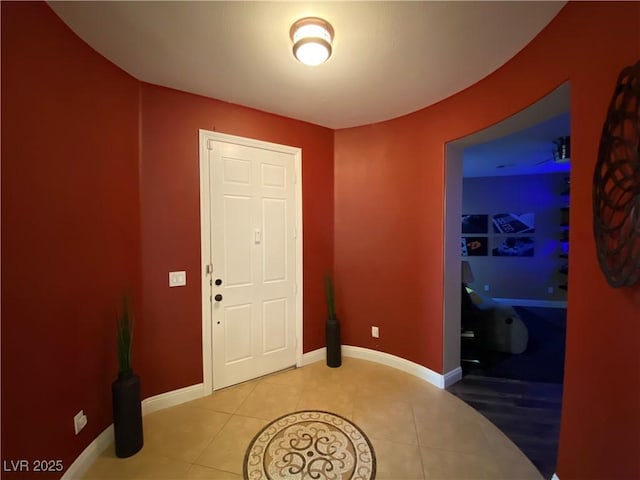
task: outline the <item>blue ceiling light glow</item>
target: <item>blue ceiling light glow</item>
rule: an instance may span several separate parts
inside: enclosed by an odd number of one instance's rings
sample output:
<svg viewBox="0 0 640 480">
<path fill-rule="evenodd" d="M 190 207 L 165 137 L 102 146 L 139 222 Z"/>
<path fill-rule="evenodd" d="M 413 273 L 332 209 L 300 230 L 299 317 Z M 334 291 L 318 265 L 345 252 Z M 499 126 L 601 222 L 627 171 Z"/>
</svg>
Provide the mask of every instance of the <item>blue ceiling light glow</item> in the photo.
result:
<svg viewBox="0 0 640 480">
<path fill-rule="evenodd" d="M 541 123 L 509 135 L 491 141 L 470 146 L 464 149 L 463 156 L 463 177 L 479 177 L 542 174 L 570 171 L 570 113 L 566 112 Z"/>
</svg>

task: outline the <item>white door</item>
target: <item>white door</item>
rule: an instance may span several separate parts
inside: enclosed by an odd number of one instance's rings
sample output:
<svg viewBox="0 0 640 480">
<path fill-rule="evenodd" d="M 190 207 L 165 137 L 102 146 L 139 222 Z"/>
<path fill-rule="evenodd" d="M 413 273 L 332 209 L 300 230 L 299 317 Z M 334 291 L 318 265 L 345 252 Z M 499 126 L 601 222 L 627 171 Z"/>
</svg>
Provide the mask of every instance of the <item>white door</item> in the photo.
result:
<svg viewBox="0 0 640 480">
<path fill-rule="evenodd" d="M 203 286 L 210 287 L 213 389 L 218 389 L 295 365 L 297 346 L 296 315 L 296 199 L 294 153 L 285 152 L 219 141 L 207 141 L 209 173 L 211 273 L 208 284 Z"/>
</svg>

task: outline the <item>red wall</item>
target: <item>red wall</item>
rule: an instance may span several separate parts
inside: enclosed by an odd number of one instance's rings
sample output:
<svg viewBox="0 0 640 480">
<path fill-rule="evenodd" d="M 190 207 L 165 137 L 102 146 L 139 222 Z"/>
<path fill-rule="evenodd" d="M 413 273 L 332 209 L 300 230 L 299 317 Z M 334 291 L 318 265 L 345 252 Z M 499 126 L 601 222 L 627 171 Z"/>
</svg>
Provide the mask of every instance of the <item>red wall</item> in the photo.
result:
<svg viewBox="0 0 640 480">
<path fill-rule="evenodd" d="M 141 186 L 143 266 L 145 337 L 144 397 L 202 382 L 202 341 L 199 185 L 199 128 L 302 148 L 303 208 L 303 279 L 304 351 L 320 348 L 324 343 L 324 321 L 326 314 L 322 281 L 324 272 L 333 267 L 333 130 L 170 89 L 144 84 L 141 99 L 142 125 Z M 168 274 L 169 270 L 186 270 L 188 282 L 185 288 L 168 288 Z"/>
<path fill-rule="evenodd" d="M 571 256 L 565 383 L 558 472 L 560 479 L 640 479 L 640 356 L 638 352 L 640 333 L 640 289 L 610 289 L 597 265 L 592 230 L 591 184 L 601 129 L 619 70 L 640 58 L 640 3 L 570 3 L 524 50 L 496 72 L 470 88 L 435 105 L 404 117 L 379 124 L 335 132 L 335 267 L 345 343 L 374 348 L 412 360 L 442 373 L 444 144 L 494 124 L 532 104 L 568 79 L 571 83 L 572 141 Z M 381 339 L 370 339 L 370 325 L 380 326 Z"/>
<path fill-rule="evenodd" d="M 198 128 L 204 128 L 302 148 L 303 212 L 304 351 L 323 346 L 325 310 L 322 279 L 325 271 L 333 267 L 333 130 L 213 100 L 137 82 L 90 49 L 65 26 L 45 4 L 2 3 L 2 257 L 2 459 L 61 458 L 67 468 L 87 444 L 111 423 L 110 385 L 117 372 L 114 331 L 116 311 L 123 288 L 132 288 L 139 302 L 134 367 L 142 376 L 143 397 L 202 382 L 200 287 Z M 187 270 L 188 287 L 168 290 L 167 271 Z M 76 437 L 73 432 L 72 416 L 82 408 L 89 417 L 88 426 Z"/>
<path fill-rule="evenodd" d="M 111 423 L 111 383 L 118 373 L 115 346 L 115 317 L 124 288 L 138 289 L 140 282 L 139 217 L 137 158 L 138 82 L 105 60 L 77 38 L 44 3 L 2 3 L 2 127 L 2 310 L 2 460 L 61 459 L 67 468 L 83 449 Z M 81 408 L 88 416 L 88 425 L 76 436 L 73 429 L 73 417 Z M 50 478 L 33 472 L 15 477 L 24 478 Z M 3 479 L 15 476 L 3 471 Z"/>
</svg>

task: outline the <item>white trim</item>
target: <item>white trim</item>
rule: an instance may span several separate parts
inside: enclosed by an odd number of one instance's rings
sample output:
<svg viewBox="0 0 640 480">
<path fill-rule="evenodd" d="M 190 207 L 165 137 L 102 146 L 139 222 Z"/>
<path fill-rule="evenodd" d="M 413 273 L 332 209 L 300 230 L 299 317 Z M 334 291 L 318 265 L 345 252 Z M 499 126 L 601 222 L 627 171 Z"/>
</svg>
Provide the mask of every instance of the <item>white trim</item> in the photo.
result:
<svg viewBox="0 0 640 480">
<path fill-rule="evenodd" d="M 371 361 L 385 365 L 408 373 L 424 380 L 441 389 L 445 387 L 445 380 L 444 376 L 433 371 L 423 366 L 403 358 L 387 353 L 361 347 L 344 345 L 342 348 L 342 354 L 347 357 L 357 358 Z"/>
<path fill-rule="evenodd" d="M 443 287 L 442 304 L 442 370 L 446 372 L 460 366 L 461 350 L 460 334 L 461 324 L 461 256 L 459 240 L 454 241 L 450 239 L 459 239 L 463 236 L 460 219 L 462 214 L 463 182 L 462 178 L 464 153 L 463 148 L 453 142 L 445 143 L 444 154 L 445 172 L 444 176 L 445 190 L 443 207 L 444 233 L 442 240 L 443 262 L 441 267 Z"/>
<path fill-rule="evenodd" d="M 559 301 L 541 300 L 525 299 L 503 298 L 493 298 L 493 300 L 499 303 L 513 306 L 532 307 L 560 308 L 567 308 L 567 301 Z"/>
<path fill-rule="evenodd" d="M 555 473 L 554 473 L 551 479 L 552 480 L 560 480 L 557 474 Z"/>
<path fill-rule="evenodd" d="M 90 467 L 97 459 L 114 441 L 114 434 L 113 425 L 109 425 L 106 429 L 93 440 L 82 452 L 65 472 L 61 478 L 61 480 L 73 480 L 82 477 Z"/>
<path fill-rule="evenodd" d="M 292 154 L 294 159 L 296 232 L 295 236 L 296 264 L 296 366 L 302 366 L 304 361 L 303 354 L 303 271 L 302 259 L 303 255 L 302 178 L 302 148 L 277 144 L 269 142 L 199 129 L 200 214 L 201 240 L 201 278 L 202 326 L 203 384 L 203 394 L 207 395 L 213 393 L 213 376 L 211 314 L 211 303 L 206 285 L 211 278 L 207 272 L 207 265 L 212 264 L 210 237 L 211 230 L 210 219 L 211 201 L 208 187 L 210 168 L 208 160 L 209 156 L 208 141 L 217 141 L 285 153 Z"/>
<path fill-rule="evenodd" d="M 98 458 L 114 441 L 114 435 L 113 424 L 111 424 L 88 445 L 65 472 L 60 480 L 73 480 L 82 477 L 90 467 Z M 153 412 L 188 402 L 204 396 L 204 385 L 200 383 L 143 399 L 141 403 L 143 417 Z"/>
<path fill-rule="evenodd" d="M 461 380 L 463 375 L 461 367 L 456 367 L 456 368 L 444 374 L 444 387 L 445 389 L 452 385 Z"/>
<path fill-rule="evenodd" d="M 345 357 L 357 358 L 370 361 L 388 366 L 405 372 L 418 377 L 437 387 L 442 389 L 456 382 L 462 378 L 462 369 L 458 367 L 444 375 L 439 374 L 425 367 L 400 357 L 390 354 L 362 347 L 343 345 L 341 348 L 341 354 Z M 326 356 L 326 346 L 322 348 L 303 354 L 303 365 L 308 365 L 316 362 L 325 360 Z"/>
<path fill-rule="evenodd" d="M 303 330 L 304 326 L 303 319 L 303 231 L 302 227 L 303 217 L 303 210 L 302 206 L 303 200 L 302 193 L 302 150 L 299 148 L 295 148 L 294 155 L 294 172 L 296 185 L 295 189 L 296 201 L 296 240 L 295 244 L 296 254 L 296 316 L 297 320 L 296 327 L 296 344 L 297 348 L 296 357 L 296 365 L 299 366 L 303 364 Z"/>
<path fill-rule="evenodd" d="M 194 385 L 167 392 L 147 398 L 142 401 L 142 414 L 147 415 L 153 412 L 188 402 L 205 396 L 204 389 L 204 383 Z"/>
<path fill-rule="evenodd" d="M 326 359 L 326 347 L 322 347 L 322 348 L 309 352 L 303 354 L 302 365 L 298 366 L 305 366 Z"/>
<path fill-rule="evenodd" d="M 209 169 L 207 141 L 207 131 L 199 130 L 199 150 L 200 199 L 201 253 L 201 295 L 202 317 L 202 344 L 203 366 L 203 382 L 204 392 L 209 393 L 213 392 L 212 375 L 213 368 L 212 361 L 211 304 L 210 294 L 205 287 L 210 279 L 208 269 L 211 262 L 211 234 L 209 218 L 210 208 L 210 195 L 208 187 Z"/>
</svg>

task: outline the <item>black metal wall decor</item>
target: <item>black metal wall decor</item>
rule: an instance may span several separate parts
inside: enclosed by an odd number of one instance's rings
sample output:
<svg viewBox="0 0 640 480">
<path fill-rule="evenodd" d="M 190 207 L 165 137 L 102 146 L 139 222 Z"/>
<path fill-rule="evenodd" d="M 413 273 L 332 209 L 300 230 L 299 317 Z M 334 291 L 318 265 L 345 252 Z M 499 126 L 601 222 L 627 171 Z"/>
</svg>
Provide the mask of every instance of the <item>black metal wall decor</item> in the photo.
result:
<svg viewBox="0 0 640 480">
<path fill-rule="evenodd" d="M 593 182 L 593 226 L 598 260 L 601 268 L 609 284 L 613 287 L 631 287 L 640 282 L 640 60 L 635 65 L 624 68 L 619 76 L 603 127 Z"/>
</svg>

